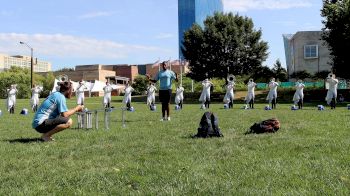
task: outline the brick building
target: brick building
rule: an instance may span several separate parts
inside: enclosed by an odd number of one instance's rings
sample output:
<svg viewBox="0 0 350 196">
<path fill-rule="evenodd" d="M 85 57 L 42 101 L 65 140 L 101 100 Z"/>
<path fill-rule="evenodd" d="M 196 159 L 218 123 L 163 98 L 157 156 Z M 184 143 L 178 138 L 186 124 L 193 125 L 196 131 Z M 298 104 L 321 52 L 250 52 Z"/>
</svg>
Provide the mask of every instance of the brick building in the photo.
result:
<svg viewBox="0 0 350 196">
<path fill-rule="evenodd" d="M 66 75 L 73 81 L 82 81 L 80 80 L 88 81 L 92 81 L 96 80 L 103 81 L 107 81 L 106 78 L 109 77 L 119 76 L 127 78 L 129 78 L 132 82 L 138 74 L 138 67 L 135 65 L 108 65 L 94 64 L 92 65 L 77 65 L 74 70 L 62 71 L 58 71 L 54 72 L 55 77 L 56 76 L 62 75 Z"/>
<path fill-rule="evenodd" d="M 189 71 L 187 62 L 185 65 L 186 66 L 180 66 L 180 61 L 178 60 L 176 60 L 171 62 L 171 67 L 168 68 L 170 69 L 179 75 L 180 75 L 182 68 L 182 73 L 187 73 Z M 148 64 L 147 66 L 146 64 L 146 74 L 151 75 L 149 76 L 154 77 L 158 72 L 161 67 L 159 67 L 159 63 L 157 66 L 153 66 L 152 64 Z"/>
</svg>

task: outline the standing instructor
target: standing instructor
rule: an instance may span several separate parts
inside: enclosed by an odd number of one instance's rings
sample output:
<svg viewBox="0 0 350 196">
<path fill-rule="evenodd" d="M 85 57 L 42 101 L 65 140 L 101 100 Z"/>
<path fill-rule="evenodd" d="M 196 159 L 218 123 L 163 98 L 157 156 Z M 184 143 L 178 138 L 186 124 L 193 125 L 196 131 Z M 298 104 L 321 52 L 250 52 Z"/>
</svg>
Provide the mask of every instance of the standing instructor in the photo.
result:
<svg viewBox="0 0 350 196">
<path fill-rule="evenodd" d="M 167 69 L 167 65 L 165 61 L 161 63 L 162 70 L 160 70 L 154 79 L 150 79 L 150 76 L 147 75 L 148 79 L 152 82 L 156 83 L 159 79 L 160 83 L 159 97 L 161 104 L 162 102 L 162 117 L 161 121 L 165 121 L 166 120 L 170 121 L 170 103 L 172 91 L 172 82 L 173 80 L 178 81 L 177 76 L 177 74 L 172 71 Z"/>
</svg>

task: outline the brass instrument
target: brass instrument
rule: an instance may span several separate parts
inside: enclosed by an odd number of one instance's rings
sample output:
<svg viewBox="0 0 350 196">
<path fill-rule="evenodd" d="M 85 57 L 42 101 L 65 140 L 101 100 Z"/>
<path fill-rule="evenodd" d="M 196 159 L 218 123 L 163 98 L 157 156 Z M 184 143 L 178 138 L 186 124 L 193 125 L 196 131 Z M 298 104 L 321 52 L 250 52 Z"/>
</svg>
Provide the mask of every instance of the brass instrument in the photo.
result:
<svg viewBox="0 0 350 196">
<path fill-rule="evenodd" d="M 230 82 L 234 82 L 235 80 L 235 76 L 232 74 L 231 74 L 227 76 L 227 81 Z"/>
<path fill-rule="evenodd" d="M 63 74 L 64 75 L 60 75 L 56 77 L 57 80 L 61 82 L 68 81 L 69 80 L 67 75 Z"/>
</svg>

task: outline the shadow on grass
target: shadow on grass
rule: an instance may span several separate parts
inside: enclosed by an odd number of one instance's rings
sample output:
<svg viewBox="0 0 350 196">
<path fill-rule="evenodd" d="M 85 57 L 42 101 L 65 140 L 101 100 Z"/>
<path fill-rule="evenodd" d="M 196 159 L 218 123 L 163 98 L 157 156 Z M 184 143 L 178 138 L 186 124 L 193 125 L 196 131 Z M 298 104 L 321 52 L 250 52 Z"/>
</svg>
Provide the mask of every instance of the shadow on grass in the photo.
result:
<svg viewBox="0 0 350 196">
<path fill-rule="evenodd" d="M 16 139 L 4 140 L 10 143 L 37 143 L 42 142 L 44 141 L 40 138 L 20 138 Z"/>
</svg>

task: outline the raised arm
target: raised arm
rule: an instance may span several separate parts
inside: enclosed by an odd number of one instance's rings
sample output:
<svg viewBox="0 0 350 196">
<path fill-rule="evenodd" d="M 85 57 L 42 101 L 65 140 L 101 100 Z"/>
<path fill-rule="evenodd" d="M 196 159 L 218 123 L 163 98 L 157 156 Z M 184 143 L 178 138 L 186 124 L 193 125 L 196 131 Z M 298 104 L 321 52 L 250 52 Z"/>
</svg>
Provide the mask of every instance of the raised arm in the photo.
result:
<svg viewBox="0 0 350 196">
<path fill-rule="evenodd" d="M 144 76 L 146 76 L 148 80 L 154 83 L 155 83 L 159 80 L 151 79 L 151 76 L 147 74 Z"/>
</svg>

